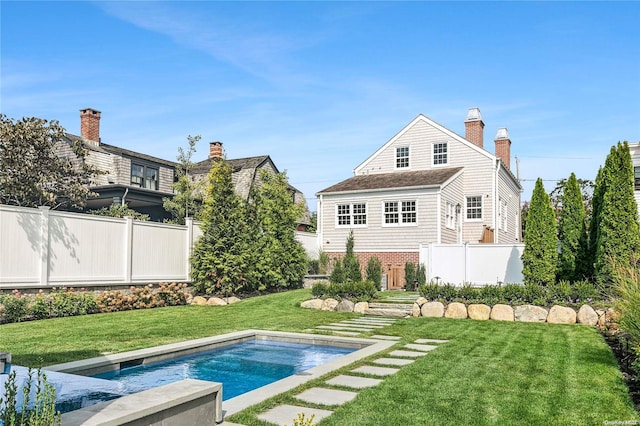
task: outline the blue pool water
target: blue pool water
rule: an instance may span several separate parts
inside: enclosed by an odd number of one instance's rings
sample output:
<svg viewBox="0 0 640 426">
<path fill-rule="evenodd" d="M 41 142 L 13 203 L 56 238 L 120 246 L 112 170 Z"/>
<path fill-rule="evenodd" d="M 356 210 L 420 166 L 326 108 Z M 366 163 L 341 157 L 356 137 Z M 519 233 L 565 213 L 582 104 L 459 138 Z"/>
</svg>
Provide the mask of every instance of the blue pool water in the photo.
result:
<svg viewBox="0 0 640 426">
<path fill-rule="evenodd" d="M 119 394 L 129 394 L 189 378 L 223 383 L 223 398 L 226 400 L 284 378 L 320 365 L 352 352 L 357 349 L 307 344 L 283 342 L 272 340 L 251 340 L 165 361 L 135 366 L 97 375 L 92 377 L 117 383 Z"/>
</svg>

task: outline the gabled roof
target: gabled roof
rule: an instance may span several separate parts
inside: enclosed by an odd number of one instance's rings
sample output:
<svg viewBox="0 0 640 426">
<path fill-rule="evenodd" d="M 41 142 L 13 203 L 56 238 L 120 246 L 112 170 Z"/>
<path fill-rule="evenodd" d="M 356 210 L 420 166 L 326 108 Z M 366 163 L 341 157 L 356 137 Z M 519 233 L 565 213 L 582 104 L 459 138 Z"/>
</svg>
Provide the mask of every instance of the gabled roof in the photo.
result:
<svg viewBox="0 0 640 426">
<path fill-rule="evenodd" d="M 136 158 L 164 165 L 171 168 L 175 168 L 178 164 L 178 163 L 145 154 L 122 148 L 111 145 L 101 142 L 98 144 L 93 143 L 79 136 L 68 133 L 66 133 L 66 137 L 70 140 L 77 140 L 83 143 L 85 148 L 91 151 L 114 154 L 120 156 L 124 155 L 132 158 Z"/>
<path fill-rule="evenodd" d="M 359 191 L 364 191 L 419 187 L 428 187 L 441 186 L 462 171 L 464 167 L 456 167 L 454 168 L 442 168 L 430 170 L 400 172 L 362 175 L 355 176 L 318 192 L 320 194 Z"/>
<path fill-rule="evenodd" d="M 233 172 L 236 172 L 245 169 L 257 169 L 266 162 L 270 162 L 276 171 L 278 171 L 276 166 L 268 155 L 226 160 L 231 167 Z M 194 174 L 208 174 L 214 161 L 219 161 L 219 158 L 207 158 L 205 160 L 195 163 L 192 169 Z"/>
</svg>

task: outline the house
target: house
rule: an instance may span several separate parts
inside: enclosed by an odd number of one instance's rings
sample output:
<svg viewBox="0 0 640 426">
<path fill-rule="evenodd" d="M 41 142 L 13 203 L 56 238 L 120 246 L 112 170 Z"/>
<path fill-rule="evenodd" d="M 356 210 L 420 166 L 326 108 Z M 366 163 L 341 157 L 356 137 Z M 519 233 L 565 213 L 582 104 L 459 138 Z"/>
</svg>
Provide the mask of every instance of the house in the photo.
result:
<svg viewBox="0 0 640 426">
<path fill-rule="evenodd" d="M 177 163 L 107 144 L 102 141 L 100 135 L 100 124 L 101 112 L 91 108 L 80 109 L 80 137 L 67 133 L 65 140 L 61 141 L 56 148 L 59 155 L 66 156 L 74 156 L 71 147 L 73 141 L 81 141 L 88 152 L 85 162 L 105 172 L 94 178 L 90 188 L 98 196 L 87 200 L 86 210 L 92 210 L 107 207 L 113 204 L 126 204 L 130 208 L 144 214 L 148 214 L 152 220 L 161 221 L 172 216 L 163 208 L 163 199 L 174 195 L 173 184 L 175 180 Z M 278 169 L 268 155 L 262 156 L 227 160 L 233 170 L 232 178 L 235 186 L 236 193 L 246 200 L 252 185 L 258 181 L 260 169 L 278 173 Z M 223 158 L 222 142 L 211 142 L 208 158 L 195 164 L 192 170 L 194 179 L 203 179 L 208 175 L 212 162 Z M 297 230 L 306 230 L 310 224 L 310 214 L 306 208 L 306 212 L 299 222 Z M 306 204 L 304 195 L 298 190 L 290 185 L 291 194 L 295 202 L 302 202 Z"/>
<path fill-rule="evenodd" d="M 495 140 L 495 153 L 490 153 L 485 149 L 483 140 L 484 124 L 479 108 L 470 108 L 465 121 L 465 138 L 459 135 L 421 114 L 355 168 L 353 177 L 317 192 L 318 212 L 318 229 L 320 249 L 332 257 L 342 257 L 349 232 L 353 231 L 355 244 L 354 251 L 363 267 L 372 256 L 380 258 L 389 288 L 403 287 L 404 266 L 406 262 L 418 263 L 420 246 L 431 243 L 444 244 L 468 243 L 509 244 L 521 241 L 520 216 L 520 196 L 522 187 L 510 169 L 510 154 L 511 142 L 507 128 L 498 128 Z"/>
<path fill-rule="evenodd" d="M 107 207 L 113 204 L 126 204 L 132 209 L 144 214 L 148 214 L 152 220 L 160 221 L 171 216 L 163 209 L 163 198 L 172 197 L 174 193 L 173 188 L 177 163 L 115 146 L 102 142 L 100 135 L 100 124 L 101 112 L 91 108 L 80 109 L 80 136 L 67 133 L 65 140 L 59 142 L 57 148 L 58 155 L 67 156 L 72 156 L 71 146 L 72 142 L 78 140 L 82 142 L 87 150 L 86 163 L 105 172 L 94 177 L 90 188 L 97 196 L 87 200 L 86 209 L 91 210 Z"/>
<path fill-rule="evenodd" d="M 260 172 L 264 170 L 275 174 L 280 173 L 269 155 L 226 160 L 232 170 L 232 182 L 234 186 L 234 190 L 239 196 L 245 200 L 249 199 L 250 191 L 254 184 L 259 184 Z M 207 159 L 194 164 L 192 170 L 193 178 L 196 180 L 206 179 L 211 168 L 214 162 L 222 160 L 224 156 L 223 144 L 218 141 L 209 143 L 209 154 Z M 302 217 L 298 220 L 297 231 L 306 231 L 311 223 L 311 216 L 306 203 L 303 193 L 289 184 L 289 188 L 294 203 L 302 203 L 305 207 L 305 212 Z"/>
<path fill-rule="evenodd" d="M 633 143 L 628 143 L 634 169 L 634 197 L 638 206 L 639 214 L 640 216 L 640 142 Z"/>
</svg>

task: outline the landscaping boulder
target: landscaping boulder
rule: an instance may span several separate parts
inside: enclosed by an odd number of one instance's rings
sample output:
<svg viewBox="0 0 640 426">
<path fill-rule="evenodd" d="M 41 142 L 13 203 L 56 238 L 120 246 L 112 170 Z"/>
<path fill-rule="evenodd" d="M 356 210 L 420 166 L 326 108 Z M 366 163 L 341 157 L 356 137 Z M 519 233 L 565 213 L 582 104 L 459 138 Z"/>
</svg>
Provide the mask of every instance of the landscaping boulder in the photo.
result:
<svg viewBox="0 0 640 426">
<path fill-rule="evenodd" d="M 223 299 L 216 297 L 212 297 L 207 300 L 206 304 L 210 306 L 222 306 L 227 305 L 227 301 L 226 303 Z"/>
<path fill-rule="evenodd" d="M 427 302 L 421 306 L 421 315 L 424 317 L 443 317 L 444 313 L 444 305 L 440 302 Z"/>
<path fill-rule="evenodd" d="M 354 306 L 353 311 L 354 313 L 365 314 L 368 309 L 369 309 L 369 306 L 368 302 L 357 302 Z"/>
<path fill-rule="evenodd" d="M 415 317 L 419 317 L 421 314 L 421 309 L 420 305 L 416 302 L 412 305 L 412 316 Z"/>
<path fill-rule="evenodd" d="M 228 304 L 233 304 L 241 301 L 242 300 L 234 296 L 230 296 L 232 297 L 226 298 L 227 305 Z"/>
<path fill-rule="evenodd" d="M 514 321 L 514 311 L 512 307 L 508 305 L 502 304 L 495 304 L 491 310 L 490 319 L 494 320 L 503 321 Z"/>
<path fill-rule="evenodd" d="M 469 318 L 476 320 L 489 320 L 491 312 L 491 307 L 487 305 L 483 304 L 470 304 L 467 308 Z"/>
<path fill-rule="evenodd" d="M 424 304 L 428 302 L 428 298 L 427 300 L 426 298 L 421 296 L 416 299 L 415 303 L 420 307 Z"/>
<path fill-rule="evenodd" d="M 196 305 L 206 305 L 208 300 L 201 296 L 196 296 L 192 298 L 191 304 Z"/>
<path fill-rule="evenodd" d="M 547 319 L 548 313 L 546 309 L 542 307 L 531 305 L 523 305 L 515 307 L 515 321 L 524 322 L 545 322 Z"/>
<path fill-rule="evenodd" d="M 339 312 L 353 312 L 354 308 L 354 303 L 349 300 L 345 299 L 344 299 L 336 305 L 335 310 Z"/>
<path fill-rule="evenodd" d="M 313 299 L 302 302 L 300 306 L 303 308 L 310 309 L 315 309 L 319 310 L 322 308 L 323 304 L 323 300 L 321 299 Z"/>
<path fill-rule="evenodd" d="M 579 310 L 577 314 L 577 323 L 593 326 L 597 325 L 599 317 L 595 310 L 589 305 L 582 305 Z"/>
<path fill-rule="evenodd" d="M 334 311 L 336 307 L 339 303 L 336 299 L 330 298 L 326 298 L 328 299 L 325 299 L 321 308 L 321 310 L 326 311 Z"/>
<path fill-rule="evenodd" d="M 576 324 L 576 313 L 574 309 L 557 305 L 554 305 L 550 310 L 547 319 L 547 323 L 560 324 Z"/>
<path fill-rule="evenodd" d="M 467 319 L 467 310 L 466 306 L 462 303 L 458 302 L 453 302 L 448 304 L 444 315 L 446 318 L 461 319 Z"/>
</svg>

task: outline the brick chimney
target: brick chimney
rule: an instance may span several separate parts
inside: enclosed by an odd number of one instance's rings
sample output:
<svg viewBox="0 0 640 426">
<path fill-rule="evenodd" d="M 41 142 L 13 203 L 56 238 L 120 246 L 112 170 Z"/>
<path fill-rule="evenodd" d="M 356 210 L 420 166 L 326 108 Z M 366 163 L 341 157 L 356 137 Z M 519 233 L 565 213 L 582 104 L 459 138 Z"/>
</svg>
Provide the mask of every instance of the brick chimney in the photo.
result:
<svg viewBox="0 0 640 426">
<path fill-rule="evenodd" d="M 479 108 L 475 107 L 469 109 L 465 122 L 465 139 L 471 142 L 478 147 L 483 148 L 483 134 L 484 124 Z"/>
<path fill-rule="evenodd" d="M 210 142 L 210 149 L 209 158 L 222 158 L 223 156 L 223 151 L 222 142 L 217 141 L 215 142 Z"/>
<path fill-rule="evenodd" d="M 495 155 L 503 161 L 508 168 L 510 168 L 510 149 L 511 141 L 508 132 L 506 128 L 499 128 L 496 135 L 495 140 Z"/>
<path fill-rule="evenodd" d="M 101 112 L 91 108 L 86 108 L 81 110 L 80 109 L 81 129 L 81 136 L 85 139 L 96 142 L 100 142 L 100 133 L 99 129 Z"/>
</svg>

